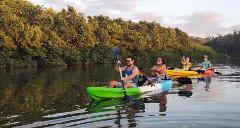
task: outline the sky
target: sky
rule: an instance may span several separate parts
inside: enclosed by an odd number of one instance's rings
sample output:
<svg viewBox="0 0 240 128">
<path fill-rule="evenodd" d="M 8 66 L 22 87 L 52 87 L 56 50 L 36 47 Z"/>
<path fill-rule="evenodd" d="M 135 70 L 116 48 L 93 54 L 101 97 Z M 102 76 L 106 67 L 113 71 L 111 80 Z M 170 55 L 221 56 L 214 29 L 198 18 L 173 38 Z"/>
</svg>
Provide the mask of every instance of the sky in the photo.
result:
<svg viewBox="0 0 240 128">
<path fill-rule="evenodd" d="M 87 16 L 101 15 L 108 16 L 112 18 L 121 18 L 125 20 L 131 20 L 137 22 L 143 20 L 150 22 L 154 21 L 159 23 L 163 26 L 168 27 L 178 28 L 186 32 L 191 36 L 203 37 L 212 36 L 223 35 L 231 33 L 235 30 L 240 30 L 240 14 L 238 14 L 240 11 L 240 0 L 28 0 L 36 5 L 42 5 L 45 7 L 50 7 L 58 11 L 62 10 L 63 8 L 67 8 L 68 5 L 73 6 L 78 12 L 82 12 Z"/>
</svg>

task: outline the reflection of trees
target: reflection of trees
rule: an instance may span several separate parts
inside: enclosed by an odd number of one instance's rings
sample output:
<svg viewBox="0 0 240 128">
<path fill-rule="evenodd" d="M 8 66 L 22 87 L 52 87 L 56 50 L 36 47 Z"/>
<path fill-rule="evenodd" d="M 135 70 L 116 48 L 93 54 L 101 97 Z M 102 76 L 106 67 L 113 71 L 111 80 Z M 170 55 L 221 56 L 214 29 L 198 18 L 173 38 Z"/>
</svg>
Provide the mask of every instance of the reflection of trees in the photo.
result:
<svg viewBox="0 0 240 128">
<path fill-rule="evenodd" d="M 20 120 L 27 120 L 25 118 L 29 118 L 28 121 L 36 119 L 41 119 L 43 114 L 44 115 L 47 113 L 53 113 L 74 110 L 78 107 L 85 108 L 89 100 L 85 91 L 86 85 L 94 85 L 95 83 L 88 80 L 82 80 L 82 71 L 77 69 L 73 70 L 69 70 L 65 68 L 56 68 L 52 69 L 42 69 L 42 71 L 36 70 L 26 70 L 18 71 L 2 72 L 0 76 L 0 103 L 1 101 L 0 108 L 1 111 L 0 116 L 1 118 L 5 118 L 12 115 L 20 115 L 24 113 L 25 117 Z"/>
</svg>

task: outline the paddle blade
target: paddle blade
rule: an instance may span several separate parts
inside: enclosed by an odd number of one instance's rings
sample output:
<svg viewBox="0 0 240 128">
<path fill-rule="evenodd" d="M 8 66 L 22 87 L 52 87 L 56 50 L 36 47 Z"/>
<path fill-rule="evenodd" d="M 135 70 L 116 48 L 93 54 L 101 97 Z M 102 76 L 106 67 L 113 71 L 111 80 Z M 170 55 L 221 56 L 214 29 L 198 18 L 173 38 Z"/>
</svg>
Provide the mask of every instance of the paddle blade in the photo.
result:
<svg viewBox="0 0 240 128">
<path fill-rule="evenodd" d="M 118 58 L 119 54 L 120 51 L 118 47 L 117 46 L 113 48 L 114 59 L 116 60 Z"/>
<path fill-rule="evenodd" d="M 222 75 L 222 73 L 220 72 L 213 72 L 218 75 Z"/>
</svg>

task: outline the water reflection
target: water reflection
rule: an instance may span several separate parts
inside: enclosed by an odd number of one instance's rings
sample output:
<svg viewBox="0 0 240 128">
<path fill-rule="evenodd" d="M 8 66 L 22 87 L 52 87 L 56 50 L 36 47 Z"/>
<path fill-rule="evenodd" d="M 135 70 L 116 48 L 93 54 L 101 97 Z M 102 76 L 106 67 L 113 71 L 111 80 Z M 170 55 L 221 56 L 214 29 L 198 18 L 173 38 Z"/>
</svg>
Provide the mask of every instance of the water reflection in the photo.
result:
<svg viewBox="0 0 240 128">
<path fill-rule="evenodd" d="M 123 123 L 124 125 L 126 120 L 127 120 L 127 126 L 130 127 L 137 127 L 138 123 L 138 122 L 137 118 L 142 116 L 139 116 L 139 113 L 144 113 L 146 108 L 145 105 L 147 103 L 155 103 L 159 104 L 159 109 L 160 115 L 164 116 L 167 109 L 167 94 L 166 92 L 164 93 L 157 94 L 155 95 L 150 96 L 152 97 L 147 97 L 138 99 L 134 99 L 130 102 L 126 104 L 124 102 L 122 99 L 111 99 L 99 101 L 93 101 L 91 102 L 86 110 L 87 112 L 92 113 L 96 113 L 110 111 L 116 111 L 116 117 L 114 123 L 119 127 L 123 127 Z"/>
<path fill-rule="evenodd" d="M 0 75 L 0 111 L 1 109 L 0 117 L 0 124 L 11 125 L 20 125 L 33 122 L 38 120 L 42 120 L 42 116 L 48 114 L 63 112 L 83 108 L 85 108 L 90 100 L 87 95 L 85 89 L 87 85 L 98 83 L 87 79 L 89 78 L 84 78 L 84 74 L 88 74 L 88 71 L 81 70 L 77 70 L 62 68 L 56 68 L 52 69 L 42 69 L 26 70 L 8 71 L 4 70 Z"/>
<path fill-rule="evenodd" d="M 172 80 L 176 81 L 174 83 L 175 88 L 174 92 L 172 89 L 171 93 L 173 93 L 171 94 L 176 93 L 180 96 L 188 97 L 189 98 L 191 97 L 193 93 L 192 88 L 193 90 L 193 83 L 191 78 L 185 77 L 176 77 Z"/>
<path fill-rule="evenodd" d="M 103 65 L 95 67 L 38 69 L 11 71 L 2 70 L 0 74 L 0 127 L 77 127 L 142 127 L 196 127 L 238 127 L 240 121 L 238 117 L 240 113 L 239 108 L 240 103 L 239 99 L 240 87 L 239 81 L 240 71 L 238 66 L 226 66 L 222 65 L 218 67 L 218 71 L 223 73 L 221 76 L 211 77 L 185 79 L 185 83 L 181 83 L 184 79 L 177 81 L 180 83 L 175 83 L 172 90 L 167 93 L 158 94 L 156 93 L 140 98 L 135 98 L 131 103 L 124 105 L 122 99 L 111 100 L 107 100 L 99 102 L 92 102 L 86 93 L 85 88 L 88 86 L 94 86 L 108 83 L 109 80 L 114 79 L 114 71 L 112 66 Z"/>
<path fill-rule="evenodd" d="M 201 81 L 205 82 L 206 83 L 204 89 L 205 87 L 205 91 L 209 92 L 211 80 L 213 78 L 210 76 L 211 77 L 206 77 L 198 78 L 198 82 Z"/>
</svg>

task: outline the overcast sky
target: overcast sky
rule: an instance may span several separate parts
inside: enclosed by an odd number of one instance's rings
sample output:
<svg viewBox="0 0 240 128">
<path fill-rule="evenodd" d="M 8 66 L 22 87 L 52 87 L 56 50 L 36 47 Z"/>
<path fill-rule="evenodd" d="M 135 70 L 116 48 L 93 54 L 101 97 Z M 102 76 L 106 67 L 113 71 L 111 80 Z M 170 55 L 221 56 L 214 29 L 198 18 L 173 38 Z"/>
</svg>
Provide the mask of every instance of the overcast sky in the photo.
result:
<svg viewBox="0 0 240 128">
<path fill-rule="evenodd" d="M 234 29 L 240 30 L 240 0 L 29 0 L 35 4 L 42 5 L 45 7 L 51 7 L 59 11 L 60 10 L 67 7 L 67 5 L 73 6 L 77 11 L 82 12 L 86 15 L 99 15 L 101 14 L 112 18 L 116 18 L 120 17 L 126 20 L 130 20 L 134 21 L 145 20 L 150 22 L 153 21 L 159 22 L 162 26 L 171 27 L 177 27 L 188 33 L 190 35 L 202 37 L 210 36 L 214 36 L 218 34 L 225 35 L 223 34 L 232 33 Z"/>
</svg>

